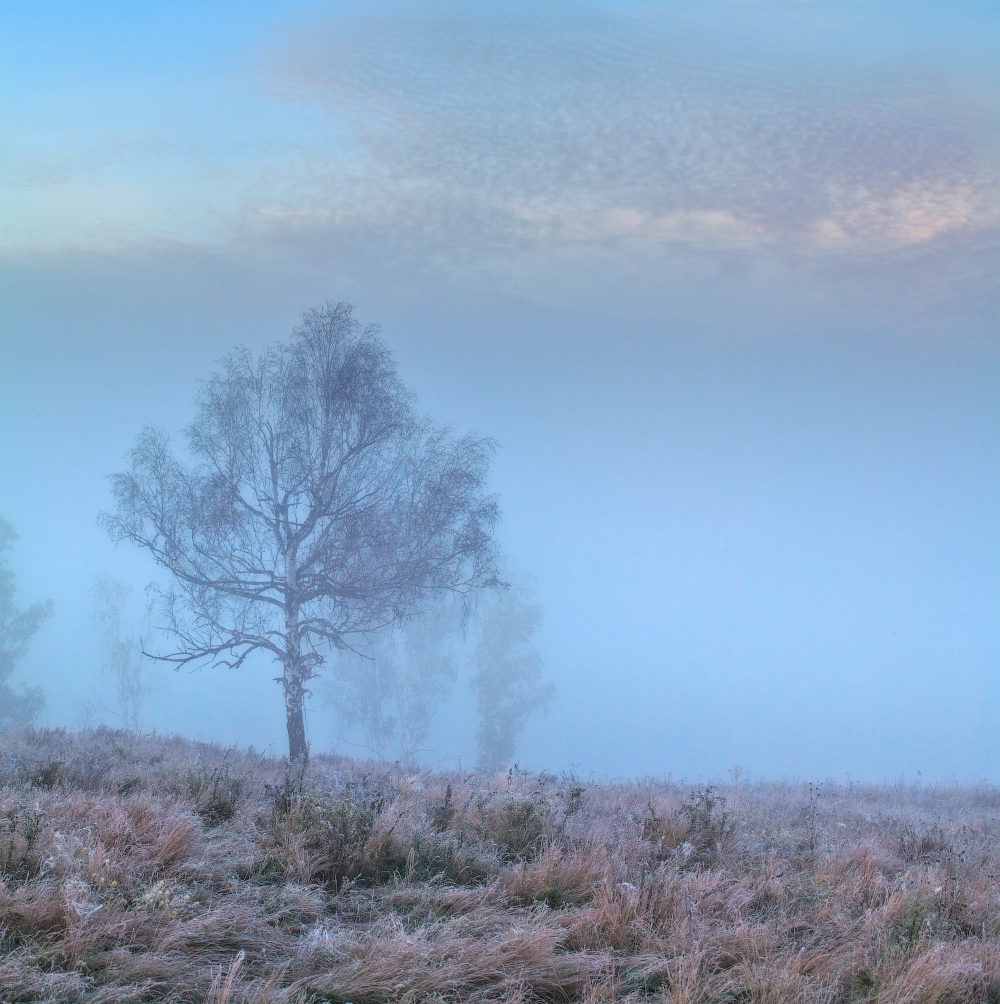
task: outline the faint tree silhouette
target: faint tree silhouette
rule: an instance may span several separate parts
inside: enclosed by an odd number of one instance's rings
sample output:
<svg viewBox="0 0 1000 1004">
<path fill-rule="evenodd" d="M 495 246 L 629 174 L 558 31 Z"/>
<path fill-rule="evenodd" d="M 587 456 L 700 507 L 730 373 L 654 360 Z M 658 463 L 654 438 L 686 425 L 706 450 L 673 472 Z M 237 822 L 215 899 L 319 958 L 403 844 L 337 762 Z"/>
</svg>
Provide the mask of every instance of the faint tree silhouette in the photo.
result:
<svg viewBox="0 0 1000 1004">
<path fill-rule="evenodd" d="M 478 620 L 478 641 L 472 655 L 473 676 L 471 682 L 477 698 L 479 719 L 478 740 L 478 768 L 485 771 L 493 771 L 508 765 L 515 752 L 517 740 L 533 711 L 546 711 L 555 694 L 554 685 L 543 680 L 541 655 L 531 642 L 541 622 L 543 609 L 533 600 L 527 587 L 516 585 L 483 599 Z"/>
<path fill-rule="evenodd" d="M 95 578 L 92 591 L 97 605 L 95 624 L 100 634 L 104 657 L 103 670 L 113 683 L 118 716 L 126 728 L 137 730 L 142 709 L 153 688 L 140 638 L 127 625 L 127 607 L 132 591 L 130 586 L 106 576 Z M 88 713 L 81 707 L 81 719 Z"/>
<path fill-rule="evenodd" d="M 327 683 L 324 703 L 333 707 L 341 723 L 349 728 L 357 727 L 363 732 L 367 747 L 382 758 L 393 744 L 404 763 L 413 764 L 429 733 L 438 707 L 453 689 L 458 675 L 458 664 L 454 650 L 460 612 L 453 606 L 428 612 L 405 623 L 402 627 L 373 634 L 355 651 L 341 653 L 331 680 Z"/>
<path fill-rule="evenodd" d="M 27 644 L 39 629 L 43 621 L 53 614 L 53 601 L 33 604 L 23 610 L 18 610 L 14 601 L 16 590 L 14 572 L 7 567 L 6 553 L 18 538 L 18 534 L 7 520 L 0 516 L 0 727 L 30 724 L 45 706 L 42 688 L 22 686 L 19 694 L 8 683 L 17 663 L 27 653 Z"/>
</svg>

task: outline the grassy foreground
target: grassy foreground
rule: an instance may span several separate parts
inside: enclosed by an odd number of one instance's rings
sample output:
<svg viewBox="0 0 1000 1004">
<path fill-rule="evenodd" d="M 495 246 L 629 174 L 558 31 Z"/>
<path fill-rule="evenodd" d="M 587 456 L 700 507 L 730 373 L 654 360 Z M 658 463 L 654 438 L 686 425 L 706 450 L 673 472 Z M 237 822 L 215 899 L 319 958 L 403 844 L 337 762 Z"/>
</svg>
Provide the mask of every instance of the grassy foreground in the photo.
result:
<svg viewBox="0 0 1000 1004">
<path fill-rule="evenodd" d="M 498 777 L 408 771 L 397 766 L 315 757 L 303 773 L 257 753 L 102 729 L 84 734 L 50 731 L 3 737 L 0 758 L 0 1001 L 351 1002 L 355 1004 L 481 1001 L 787 1002 L 1000 1002 L 1000 896 L 997 885 L 1000 790 L 988 787 L 894 787 L 740 784 L 703 788 L 668 783 L 596 784 L 565 776 L 506 773 Z"/>
</svg>

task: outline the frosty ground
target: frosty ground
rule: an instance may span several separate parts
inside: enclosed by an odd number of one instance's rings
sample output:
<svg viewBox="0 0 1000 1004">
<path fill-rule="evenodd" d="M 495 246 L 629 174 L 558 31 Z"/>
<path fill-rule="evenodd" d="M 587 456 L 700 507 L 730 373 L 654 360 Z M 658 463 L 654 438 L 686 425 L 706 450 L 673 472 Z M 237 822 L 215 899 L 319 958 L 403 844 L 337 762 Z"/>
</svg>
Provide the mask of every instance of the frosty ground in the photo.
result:
<svg viewBox="0 0 1000 1004">
<path fill-rule="evenodd" d="M 485 1001 L 784 1002 L 1000 1002 L 1000 894 L 997 889 L 1000 793 L 995 787 L 741 783 L 693 786 L 665 781 L 598 783 L 567 775 L 508 772 L 488 777 L 314 756 L 305 767 L 244 750 L 103 729 L 88 732 L 38 731 L 3 736 L 0 758 L 0 1001 L 330 1002 L 360 1004 Z"/>
</svg>

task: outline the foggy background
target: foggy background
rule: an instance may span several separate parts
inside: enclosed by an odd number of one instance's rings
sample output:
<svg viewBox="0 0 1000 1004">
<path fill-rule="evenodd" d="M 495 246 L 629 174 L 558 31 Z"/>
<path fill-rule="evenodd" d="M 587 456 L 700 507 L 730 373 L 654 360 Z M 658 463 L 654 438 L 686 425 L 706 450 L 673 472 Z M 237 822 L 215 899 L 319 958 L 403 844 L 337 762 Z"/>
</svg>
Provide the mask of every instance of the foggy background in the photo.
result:
<svg viewBox="0 0 1000 1004">
<path fill-rule="evenodd" d="M 303 309 L 329 299 L 354 302 L 361 322 L 378 321 L 424 411 L 500 441 L 492 483 L 502 498 L 502 550 L 534 583 L 545 617 L 538 644 L 558 695 L 547 717 L 531 721 L 516 759 L 524 767 L 709 779 L 738 764 L 752 777 L 1000 780 L 998 346 L 1000 16 L 992 4 L 806 2 L 393 4 L 185 3 L 141 12 L 121 3 L 14 3 L 0 10 L 0 90 L 5 95 L 0 188 L 0 511 L 22 535 L 10 558 L 21 604 L 53 597 L 56 613 L 33 641 L 19 676 L 46 689 L 44 724 L 79 726 L 78 703 L 103 692 L 91 586 L 96 575 L 113 575 L 136 588 L 135 620 L 154 567 L 134 549 L 112 547 L 94 518 L 111 504 L 107 480 L 145 423 L 179 431 L 193 416 L 198 383 L 230 347 L 286 340 Z M 263 660 L 242 671 L 162 672 L 144 716 L 146 727 L 283 751 L 284 727 L 276 669 Z M 472 766 L 475 728 L 465 679 L 435 729 L 425 760 Z M 316 700 L 308 723 L 314 751 L 334 748 L 337 722 Z"/>
</svg>

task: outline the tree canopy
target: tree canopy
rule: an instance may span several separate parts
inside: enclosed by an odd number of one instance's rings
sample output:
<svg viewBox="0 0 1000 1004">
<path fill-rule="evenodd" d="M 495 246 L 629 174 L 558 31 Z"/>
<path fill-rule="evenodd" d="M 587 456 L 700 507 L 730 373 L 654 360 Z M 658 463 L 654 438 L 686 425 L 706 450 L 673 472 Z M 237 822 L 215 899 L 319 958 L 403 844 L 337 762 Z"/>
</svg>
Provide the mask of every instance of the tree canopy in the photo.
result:
<svg viewBox="0 0 1000 1004">
<path fill-rule="evenodd" d="M 472 435 L 457 436 L 419 413 L 376 326 L 361 327 L 348 304 L 330 303 L 307 312 L 287 344 L 274 345 L 258 356 L 241 347 L 224 357 L 198 393 L 196 417 L 185 432 L 187 457 L 178 456 L 167 433 L 147 426 L 129 453 L 129 470 L 112 476 L 115 510 L 102 517 L 112 537 L 144 547 L 172 576 L 172 584 L 159 594 L 160 625 L 174 641 L 170 650 L 150 654 L 179 666 L 198 663 L 239 667 L 253 652 L 266 652 L 281 664 L 290 756 L 306 754 L 303 706 L 308 684 L 332 648 L 353 648 L 368 634 L 416 615 L 446 592 L 459 592 L 495 583 L 497 500 L 486 488 L 494 441 Z"/>
</svg>

